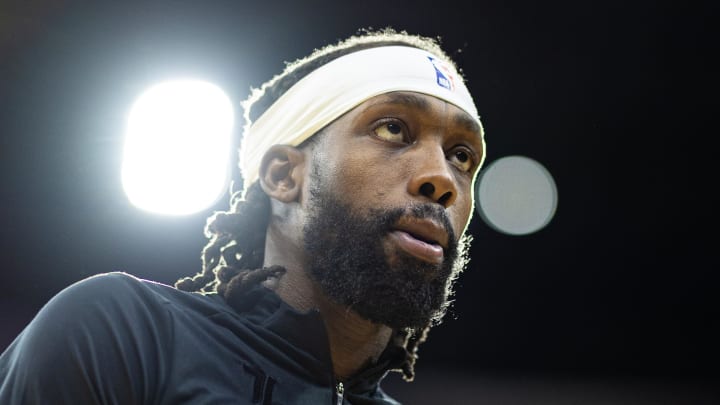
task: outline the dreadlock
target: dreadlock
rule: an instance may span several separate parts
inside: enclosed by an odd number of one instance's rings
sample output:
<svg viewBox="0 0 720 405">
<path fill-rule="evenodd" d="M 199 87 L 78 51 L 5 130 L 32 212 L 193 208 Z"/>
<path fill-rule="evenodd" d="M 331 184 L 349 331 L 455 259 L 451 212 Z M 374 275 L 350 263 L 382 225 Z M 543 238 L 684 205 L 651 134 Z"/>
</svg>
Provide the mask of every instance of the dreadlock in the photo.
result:
<svg viewBox="0 0 720 405">
<path fill-rule="evenodd" d="M 265 239 L 270 213 L 269 197 L 262 190 L 258 182 L 249 188 L 244 198 L 240 197 L 238 192 L 233 193 L 231 200 L 231 209 L 227 212 L 216 212 L 208 219 L 204 232 L 209 241 L 202 251 L 202 271 L 194 276 L 178 280 L 175 285 L 178 289 L 186 291 L 217 292 L 230 302 L 237 299 L 236 289 L 242 292 L 251 286 L 252 282 L 259 282 L 271 276 L 279 274 L 285 270 L 279 267 L 262 268 L 264 256 Z"/>
<path fill-rule="evenodd" d="M 216 212 L 208 219 L 204 232 L 209 241 L 202 251 L 202 270 L 194 276 L 182 278 L 175 283 L 175 287 L 184 291 L 208 293 L 215 292 L 224 297 L 228 304 L 234 307 L 239 304 L 245 292 L 255 285 L 273 277 L 278 277 L 286 271 L 279 266 L 263 267 L 266 232 L 270 216 L 270 200 L 257 181 L 242 191 L 231 192 L 230 211 Z M 386 28 L 376 31 L 362 29 L 357 34 L 335 44 L 316 49 L 311 55 L 286 64 L 284 71 L 265 83 L 259 88 L 252 89 L 250 96 L 242 104 L 245 122 L 244 131 L 292 86 L 317 68 L 347 54 L 370 48 L 395 45 L 409 46 L 426 50 L 443 59 L 455 68 L 455 63 L 440 47 L 440 38 L 428 38 Z M 433 326 L 431 322 L 422 328 L 397 330 L 391 343 L 405 350 L 405 360 L 399 370 L 406 381 L 413 381 L 418 347 L 426 338 L 429 330 Z M 316 140 L 317 134 L 300 146 L 305 147 Z"/>
</svg>

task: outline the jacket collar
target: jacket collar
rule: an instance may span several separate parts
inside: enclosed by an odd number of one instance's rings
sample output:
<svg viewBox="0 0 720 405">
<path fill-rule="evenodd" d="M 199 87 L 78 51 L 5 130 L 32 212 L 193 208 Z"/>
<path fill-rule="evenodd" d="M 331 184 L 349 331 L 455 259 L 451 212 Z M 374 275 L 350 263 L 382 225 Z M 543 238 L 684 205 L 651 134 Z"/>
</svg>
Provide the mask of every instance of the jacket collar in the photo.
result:
<svg viewBox="0 0 720 405">
<path fill-rule="evenodd" d="M 318 310 L 303 312 L 296 310 L 286 303 L 270 289 L 258 284 L 248 290 L 243 298 L 233 308 L 237 313 L 241 314 L 251 323 L 262 326 L 278 338 L 277 343 L 278 349 L 304 367 L 306 377 L 320 384 L 334 384 L 332 362 L 329 347 L 329 342 L 324 322 Z M 348 392 L 354 394 L 372 393 L 376 390 L 380 381 L 390 370 L 398 370 L 405 360 L 408 354 L 405 348 L 394 343 L 396 339 L 390 339 L 391 343 L 386 348 L 376 363 L 369 365 L 347 380 L 343 382 Z"/>
</svg>

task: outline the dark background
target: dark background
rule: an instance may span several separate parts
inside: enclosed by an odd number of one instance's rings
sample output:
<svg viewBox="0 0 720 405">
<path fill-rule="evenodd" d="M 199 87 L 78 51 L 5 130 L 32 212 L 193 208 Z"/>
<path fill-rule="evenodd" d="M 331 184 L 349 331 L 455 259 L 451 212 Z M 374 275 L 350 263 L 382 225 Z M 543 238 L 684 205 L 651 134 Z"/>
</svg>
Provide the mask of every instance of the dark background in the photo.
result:
<svg viewBox="0 0 720 405">
<path fill-rule="evenodd" d="M 199 270 L 205 218 L 215 210 L 226 209 L 226 197 L 205 212 L 185 217 L 161 217 L 132 208 L 122 192 L 119 171 L 125 117 L 131 102 L 146 87 L 165 78 L 189 76 L 211 80 L 225 89 L 236 103 L 292 60 L 365 28 L 391 27 L 428 36 L 441 36 L 443 44 L 463 69 L 487 131 L 488 163 L 507 155 L 524 155 L 540 161 L 554 176 L 560 195 L 556 217 L 545 229 L 528 236 L 508 236 L 493 231 L 476 216 L 470 228 L 475 238 L 470 268 L 461 276 L 452 312 L 421 348 L 417 384 L 403 384 L 393 375 L 385 388 L 408 403 L 439 403 L 432 393 L 445 395 L 444 403 L 710 403 L 719 398 L 714 390 L 718 374 L 718 259 L 711 247 L 717 244 L 716 175 L 715 69 L 711 63 L 716 7 L 698 2 L 621 1 L 335 1 L 175 1 L 120 4 L 35 1 L 9 2 L 0 1 L 0 255 L 0 350 L 5 348 L 49 298 L 71 283 L 96 273 L 118 270 L 166 283 Z"/>
</svg>

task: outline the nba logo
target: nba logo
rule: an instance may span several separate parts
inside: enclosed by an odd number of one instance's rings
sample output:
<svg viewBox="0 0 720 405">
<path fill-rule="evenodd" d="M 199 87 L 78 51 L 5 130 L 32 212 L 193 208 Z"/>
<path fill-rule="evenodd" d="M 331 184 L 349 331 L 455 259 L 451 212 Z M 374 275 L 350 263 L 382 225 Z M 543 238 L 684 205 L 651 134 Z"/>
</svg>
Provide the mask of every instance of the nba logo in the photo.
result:
<svg viewBox="0 0 720 405">
<path fill-rule="evenodd" d="M 452 74 L 450 70 L 443 62 L 436 59 L 428 55 L 428 58 L 432 64 L 435 70 L 436 74 L 436 81 L 438 85 L 448 90 L 453 91 L 454 89 L 454 79 Z"/>
</svg>

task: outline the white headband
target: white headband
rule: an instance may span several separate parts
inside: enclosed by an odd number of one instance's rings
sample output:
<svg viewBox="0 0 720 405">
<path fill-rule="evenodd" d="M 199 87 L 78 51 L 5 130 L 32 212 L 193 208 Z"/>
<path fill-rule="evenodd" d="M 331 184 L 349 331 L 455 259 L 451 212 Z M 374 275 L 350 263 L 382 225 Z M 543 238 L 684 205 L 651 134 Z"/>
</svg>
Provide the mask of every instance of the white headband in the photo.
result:
<svg viewBox="0 0 720 405">
<path fill-rule="evenodd" d="M 354 52 L 329 62 L 310 73 L 290 88 L 255 121 L 245 132 L 242 143 L 240 165 L 244 179 L 245 190 L 257 179 L 262 158 L 270 147 L 277 144 L 297 146 L 342 115 L 373 96 L 395 91 L 409 91 L 427 94 L 452 103 L 480 122 L 474 102 L 460 75 L 450 66 L 427 51 L 407 46 L 385 46 Z"/>
</svg>

